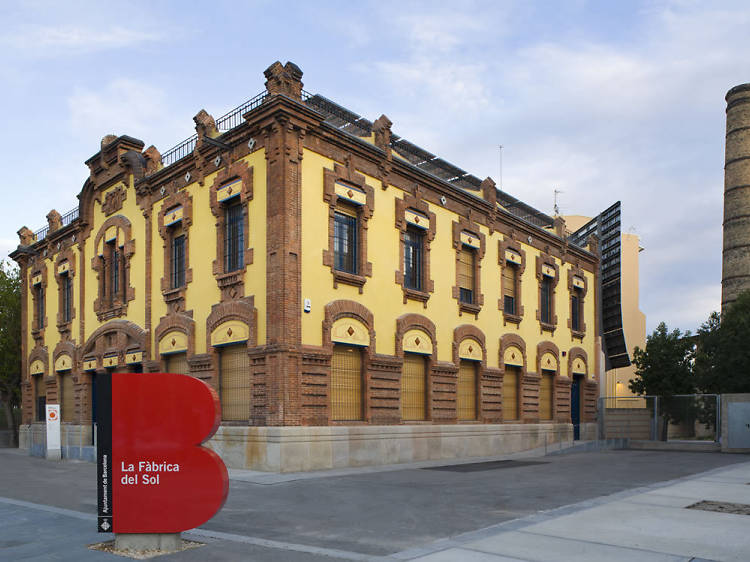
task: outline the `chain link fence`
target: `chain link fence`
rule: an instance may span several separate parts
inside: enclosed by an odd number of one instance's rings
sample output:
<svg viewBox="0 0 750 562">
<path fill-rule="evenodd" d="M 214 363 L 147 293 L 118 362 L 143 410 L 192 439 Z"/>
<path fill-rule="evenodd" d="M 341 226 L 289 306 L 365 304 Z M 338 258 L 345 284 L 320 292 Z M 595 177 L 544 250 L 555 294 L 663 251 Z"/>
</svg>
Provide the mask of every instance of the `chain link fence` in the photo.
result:
<svg viewBox="0 0 750 562">
<path fill-rule="evenodd" d="M 651 396 L 635 397 L 603 397 L 598 400 L 600 434 L 604 439 L 615 438 L 627 438 L 635 440 L 674 441 L 711 441 L 718 442 L 720 437 L 720 395 L 710 394 L 694 394 L 666 397 Z"/>
</svg>

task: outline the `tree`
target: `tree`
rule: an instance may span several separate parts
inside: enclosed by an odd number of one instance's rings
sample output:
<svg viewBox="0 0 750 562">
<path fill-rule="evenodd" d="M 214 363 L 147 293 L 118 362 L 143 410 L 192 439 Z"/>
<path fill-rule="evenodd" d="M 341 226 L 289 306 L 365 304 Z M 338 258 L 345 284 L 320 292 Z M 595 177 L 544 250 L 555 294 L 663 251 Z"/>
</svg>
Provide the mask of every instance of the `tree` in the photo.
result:
<svg viewBox="0 0 750 562">
<path fill-rule="evenodd" d="M 663 417 L 662 437 L 666 439 L 669 422 L 678 423 L 690 415 L 677 401 L 672 399 L 673 395 L 692 394 L 695 390 L 692 370 L 694 341 L 689 332 L 681 333 L 678 328 L 670 332 L 663 321 L 652 334 L 647 337 L 645 350 L 636 346 L 633 356 L 633 361 L 636 366 L 636 378 L 629 381 L 629 390 L 640 395 L 652 395 L 660 397 L 659 406 L 660 413 Z"/>
<path fill-rule="evenodd" d="M 21 282 L 18 268 L 13 263 L 2 261 L 0 265 L 0 404 L 5 413 L 7 425 L 12 431 L 13 444 L 17 445 L 18 430 L 17 421 L 14 415 L 14 409 L 20 407 L 21 399 L 20 385 L 21 377 Z"/>
<path fill-rule="evenodd" d="M 727 393 L 750 393 L 750 290 L 739 295 L 737 299 L 721 318 L 715 311 L 698 331 L 698 341 L 695 368 L 697 386 L 704 392 L 718 394 Z"/>
</svg>

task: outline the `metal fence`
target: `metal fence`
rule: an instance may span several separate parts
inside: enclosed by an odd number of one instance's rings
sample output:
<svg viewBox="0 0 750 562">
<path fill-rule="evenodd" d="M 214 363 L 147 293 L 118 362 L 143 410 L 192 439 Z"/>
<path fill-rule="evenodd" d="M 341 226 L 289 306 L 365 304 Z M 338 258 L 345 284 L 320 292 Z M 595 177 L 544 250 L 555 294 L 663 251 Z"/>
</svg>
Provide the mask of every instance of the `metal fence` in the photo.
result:
<svg viewBox="0 0 750 562">
<path fill-rule="evenodd" d="M 711 441 L 718 442 L 720 438 L 720 395 L 710 394 L 693 394 L 667 397 L 650 396 L 636 397 L 601 397 L 598 402 L 600 435 L 604 438 L 627 438 L 636 440 L 673 441 Z"/>
</svg>

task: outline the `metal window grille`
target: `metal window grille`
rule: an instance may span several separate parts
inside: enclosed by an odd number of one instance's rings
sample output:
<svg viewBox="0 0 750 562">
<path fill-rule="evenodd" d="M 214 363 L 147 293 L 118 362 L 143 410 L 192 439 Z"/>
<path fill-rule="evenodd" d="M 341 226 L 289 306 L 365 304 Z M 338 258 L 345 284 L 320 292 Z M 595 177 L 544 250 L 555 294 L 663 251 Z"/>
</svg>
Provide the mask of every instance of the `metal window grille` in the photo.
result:
<svg viewBox="0 0 750 562">
<path fill-rule="evenodd" d="M 185 235 L 181 234 L 173 237 L 172 241 L 171 280 L 171 288 L 175 289 L 185 285 Z"/>
<path fill-rule="evenodd" d="M 571 295 L 571 328 L 576 331 L 580 331 L 581 323 L 580 319 L 581 317 L 581 306 L 582 300 L 580 297 L 580 289 L 574 288 L 573 292 Z"/>
<path fill-rule="evenodd" d="M 67 272 L 62 275 L 62 315 L 62 320 L 66 323 L 72 321 L 72 280 Z"/>
<path fill-rule="evenodd" d="M 73 374 L 65 374 L 60 377 L 61 381 L 61 392 L 62 396 L 60 397 L 61 409 L 61 420 L 64 422 L 75 422 L 75 394 L 73 378 Z"/>
<path fill-rule="evenodd" d="M 515 265 L 508 262 L 507 261 L 502 271 L 503 279 L 504 313 L 513 315 L 517 314 L 516 309 L 516 296 L 517 270 Z"/>
<path fill-rule="evenodd" d="M 220 395 L 222 411 L 222 419 L 229 421 L 248 421 L 250 417 L 251 403 L 251 385 L 250 364 L 246 345 L 243 343 L 221 347 L 220 352 Z"/>
<path fill-rule="evenodd" d="M 539 394 L 539 420 L 552 420 L 553 416 L 553 412 L 554 372 L 545 370 L 543 370 L 541 376 Z"/>
<path fill-rule="evenodd" d="M 517 420 L 519 417 L 518 407 L 519 385 L 519 368 L 512 366 L 506 366 L 503 381 L 503 397 L 502 404 L 503 418 L 505 421 L 510 420 Z"/>
<path fill-rule="evenodd" d="M 475 254 L 472 248 L 463 244 L 459 251 L 458 275 L 459 297 L 461 302 L 472 304 L 474 301 L 475 279 Z"/>
<path fill-rule="evenodd" d="M 36 287 L 36 303 L 38 322 L 38 328 L 40 329 L 44 328 L 45 312 L 45 293 L 44 288 L 40 283 Z"/>
<path fill-rule="evenodd" d="M 551 324 L 551 295 L 552 283 L 551 278 L 544 276 L 541 282 L 541 303 L 540 318 L 542 323 Z"/>
<path fill-rule="evenodd" d="M 420 229 L 408 227 L 404 235 L 404 283 L 406 287 L 417 290 L 422 290 L 423 264 L 423 235 Z"/>
<path fill-rule="evenodd" d="M 168 373 L 189 374 L 189 366 L 187 360 L 187 355 L 186 351 L 181 353 L 174 353 L 165 356 L 165 371 Z"/>
<path fill-rule="evenodd" d="M 402 419 L 406 421 L 426 420 L 426 390 L 427 366 L 425 357 L 421 355 L 412 353 L 405 353 L 404 356 L 401 385 Z"/>
<path fill-rule="evenodd" d="M 476 382 L 477 378 L 476 371 L 476 363 L 471 361 L 461 360 L 459 368 L 458 379 L 457 402 L 457 418 L 460 420 L 475 420 L 477 417 L 477 387 Z"/>
<path fill-rule="evenodd" d="M 111 282 L 110 299 L 112 303 L 119 296 L 120 288 L 120 253 L 114 242 L 111 245 L 111 266 L 110 270 L 111 274 L 110 284 Z"/>
<path fill-rule="evenodd" d="M 338 421 L 354 421 L 363 419 L 362 366 L 361 350 L 357 347 L 334 344 L 331 368 L 331 419 Z"/>
<path fill-rule="evenodd" d="M 41 422 L 46 421 L 46 390 L 43 375 L 38 375 L 35 377 L 36 395 L 36 421 Z"/>
<path fill-rule="evenodd" d="M 237 197 L 233 203 L 225 207 L 225 225 L 224 254 L 225 272 L 231 272 L 242 268 L 244 264 L 244 221 L 242 205 Z"/>
<path fill-rule="evenodd" d="M 336 211 L 334 218 L 334 266 L 336 270 L 354 274 L 357 274 L 358 221 L 357 217 L 344 212 Z"/>
</svg>

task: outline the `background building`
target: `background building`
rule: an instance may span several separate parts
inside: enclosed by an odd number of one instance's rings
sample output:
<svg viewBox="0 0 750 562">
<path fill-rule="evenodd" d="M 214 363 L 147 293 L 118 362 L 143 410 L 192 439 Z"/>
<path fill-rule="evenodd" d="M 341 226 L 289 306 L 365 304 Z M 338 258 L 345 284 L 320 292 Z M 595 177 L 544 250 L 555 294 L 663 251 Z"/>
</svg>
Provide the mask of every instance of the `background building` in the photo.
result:
<svg viewBox="0 0 750 562">
<path fill-rule="evenodd" d="M 21 266 L 23 281 L 24 365 L 22 446 L 40 453 L 44 436 L 41 414 L 45 401 L 62 404 L 63 455 L 90 457 L 96 381 L 114 371 L 188 373 L 215 387 L 222 402 L 222 426 L 210 443 L 230 466 L 275 470 L 297 470 L 513 452 L 572 438 L 574 425 L 586 436 L 593 434 L 599 382 L 598 250 L 595 237 L 569 243 L 562 220 L 553 220 L 498 189 L 491 179 L 480 180 L 391 132 L 391 122 L 384 115 L 372 123 L 323 97 L 303 92 L 299 67 L 274 63 L 265 72 L 267 90 L 216 121 L 203 110 L 195 116 L 196 134 L 164 154 L 129 136 L 105 136 L 100 151 L 90 158 L 78 208 L 63 216 L 50 211 L 46 230 L 20 229 L 21 246 L 11 255 Z"/>
<path fill-rule="evenodd" d="M 608 223 L 611 230 L 610 240 L 605 250 L 604 245 L 608 243 L 602 238 L 602 255 L 601 268 L 617 272 L 613 275 L 606 276 L 602 272 L 601 279 L 606 277 L 611 288 L 606 296 L 602 290 L 602 298 L 611 301 L 603 303 L 603 312 L 608 311 L 605 315 L 609 317 L 609 330 L 603 330 L 606 338 L 608 333 L 613 340 L 609 346 L 605 345 L 605 349 L 611 353 L 605 362 L 605 380 L 600 389 L 603 397 L 625 398 L 622 400 L 610 400 L 607 407 L 642 407 L 646 404 L 629 389 L 629 381 L 635 377 L 635 365 L 631 363 L 635 347 L 645 348 L 646 340 L 646 317 L 639 307 L 639 254 L 643 249 L 637 234 L 620 232 L 619 203 L 614 205 L 594 219 L 579 215 L 565 216 L 566 228 L 571 231 L 573 239 L 580 232 L 596 227 L 596 232 L 601 236 L 602 229 L 601 224 Z"/>
</svg>

